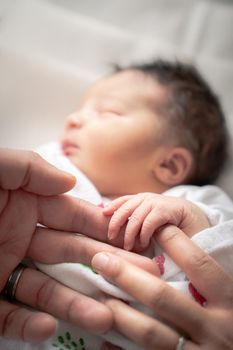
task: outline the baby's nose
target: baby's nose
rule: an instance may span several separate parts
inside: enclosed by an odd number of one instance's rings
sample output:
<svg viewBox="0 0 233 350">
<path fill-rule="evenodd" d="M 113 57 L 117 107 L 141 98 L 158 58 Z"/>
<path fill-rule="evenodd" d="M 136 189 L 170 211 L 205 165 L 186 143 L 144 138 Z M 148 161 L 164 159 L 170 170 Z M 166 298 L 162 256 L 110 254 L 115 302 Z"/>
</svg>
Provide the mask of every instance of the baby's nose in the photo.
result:
<svg viewBox="0 0 233 350">
<path fill-rule="evenodd" d="M 79 115 L 79 113 L 75 112 L 71 114 L 66 118 L 66 124 L 67 128 L 80 128 L 82 125 L 82 121 Z"/>
</svg>

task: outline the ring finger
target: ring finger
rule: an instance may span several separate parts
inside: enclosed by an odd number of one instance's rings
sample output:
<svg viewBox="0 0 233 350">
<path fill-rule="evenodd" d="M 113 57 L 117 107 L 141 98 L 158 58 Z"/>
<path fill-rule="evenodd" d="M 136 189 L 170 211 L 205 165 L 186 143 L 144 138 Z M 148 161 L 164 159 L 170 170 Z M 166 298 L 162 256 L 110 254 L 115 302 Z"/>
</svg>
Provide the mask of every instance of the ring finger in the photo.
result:
<svg viewBox="0 0 233 350">
<path fill-rule="evenodd" d="M 122 334 L 131 340 L 135 343 L 139 345 L 144 349 L 151 350 L 157 349 L 160 350 L 164 350 L 175 349 L 178 343 L 180 336 L 176 331 L 172 329 L 168 326 L 134 309 L 122 302 L 114 299 L 110 299 L 105 302 L 112 309 L 114 316 L 114 324 L 116 329 Z M 193 342 L 186 340 L 184 350 L 196 350 L 199 348 Z"/>
<path fill-rule="evenodd" d="M 65 286 L 60 284 L 48 276 L 39 271 L 27 268 L 23 272 L 17 287 L 15 297 L 17 301 L 52 315 L 58 318 L 72 323 L 73 324 L 89 330 L 89 331 L 97 334 L 104 332 L 110 328 L 112 324 L 112 315 L 108 307 L 88 297 L 68 288 Z"/>
<path fill-rule="evenodd" d="M 15 339 L 21 339 L 25 341 L 41 341 L 50 337 L 54 333 L 57 323 L 55 319 L 51 316 L 45 313 L 41 312 L 34 312 L 19 306 L 20 305 L 12 304 L 4 300 L 0 300 L 0 307 L 1 311 L 0 320 L 0 335 L 4 337 Z"/>
</svg>

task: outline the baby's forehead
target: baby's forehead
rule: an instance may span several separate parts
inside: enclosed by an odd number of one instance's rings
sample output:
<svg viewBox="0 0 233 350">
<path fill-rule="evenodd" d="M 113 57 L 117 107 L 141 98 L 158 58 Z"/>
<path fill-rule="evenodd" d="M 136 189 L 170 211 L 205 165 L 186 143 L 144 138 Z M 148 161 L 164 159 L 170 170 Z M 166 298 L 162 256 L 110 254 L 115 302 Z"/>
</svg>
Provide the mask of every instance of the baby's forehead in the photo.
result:
<svg viewBox="0 0 233 350">
<path fill-rule="evenodd" d="M 161 102 L 167 94 L 167 90 L 160 84 L 154 80 L 152 78 L 137 70 L 123 70 L 103 78 L 94 83 L 86 92 L 84 95 L 84 99 L 98 98 L 113 99 L 121 100 L 127 102 L 134 100 L 134 103 L 139 102 L 151 105 L 157 104 L 157 102 Z"/>
<path fill-rule="evenodd" d="M 87 94 L 92 94 L 105 93 L 110 91 L 115 92 L 120 92 L 125 90 L 129 88 L 131 89 L 137 85 L 141 79 L 135 71 L 127 70 L 111 74 L 100 79 L 90 86 L 87 91 Z"/>
</svg>

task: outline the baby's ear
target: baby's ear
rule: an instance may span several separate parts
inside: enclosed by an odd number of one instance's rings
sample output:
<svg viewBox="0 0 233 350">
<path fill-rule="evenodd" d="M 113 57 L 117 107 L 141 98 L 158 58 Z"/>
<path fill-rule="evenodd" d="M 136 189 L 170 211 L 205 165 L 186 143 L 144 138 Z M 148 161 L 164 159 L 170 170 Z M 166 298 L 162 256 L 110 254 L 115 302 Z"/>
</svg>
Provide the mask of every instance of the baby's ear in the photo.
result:
<svg viewBox="0 0 233 350">
<path fill-rule="evenodd" d="M 193 157 L 190 151 L 182 147 L 175 147 L 173 148 L 169 148 L 164 150 L 162 156 L 160 160 L 156 165 L 154 169 L 155 175 L 162 183 L 169 186 L 173 186 L 185 183 L 191 172 L 193 168 Z"/>
</svg>

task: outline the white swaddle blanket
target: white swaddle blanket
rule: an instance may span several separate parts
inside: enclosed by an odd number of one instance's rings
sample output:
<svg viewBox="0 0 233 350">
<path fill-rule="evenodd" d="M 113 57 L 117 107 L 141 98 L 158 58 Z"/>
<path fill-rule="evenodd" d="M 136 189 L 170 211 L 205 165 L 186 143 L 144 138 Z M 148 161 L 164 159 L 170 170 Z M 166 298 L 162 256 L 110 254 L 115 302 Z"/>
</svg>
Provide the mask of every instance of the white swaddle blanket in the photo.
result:
<svg viewBox="0 0 233 350">
<path fill-rule="evenodd" d="M 172 196 L 185 198 L 197 204 L 207 215 L 212 225 L 212 227 L 202 231 L 191 238 L 194 242 L 214 257 L 219 264 L 229 273 L 233 276 L 233 203 L 224 192 L 215 186 L 206 186 L 202 187 L 190 186 L 177 186 L 163 193 Z M 78 350 L 99 350 L 104 340 L 105 339 L 127 350 L 139 350 L 140 348 L 117 333 L 112 331 L 100 337 L 94 336 L 63 321 L 59 321 L 56 333 L 52 338 L 40 344 L 17 342 L 17 346 L 14 342 L 2 340 L 4 342 L 4 349 L 51 350 L 58 349 L 63 350 L 67 349 Z M 73 263 L 64 263 L 49 265 L 36 263 L 39 269 L 66 285 L 82 293 L 97 298 L 101 291 L 115 297 L 129 301 L 134 307 L 148 311 L 133 301 L 133 299 L 117 287 L 111 284 L 89 267 L 85 265 Z M 68 193 L 70 194 L 89 201 L 97 205 L 101 205 L 105 200 L 99 193 L 95 187 L 84 174 L 77 169 L 61 152 L 59 144 L 52 143 L 41 147 L 37 150 L 45 159 L 59 168 L 69 172 L 76 176 L 78 180 L 76 186 Z M 160 247 L 154 241 L 152 250 L 153 252 L 151 258 L 156 256 L 156 260 L 159 265 L 162 272 L 162 277 L 168 284 L 184 293 L 189 297 L 194 299 L 203 304 L 204 300 L 197 292 L 185 275 L 180 269 L 165 253 L 161 251 Z"/>
</svg>

